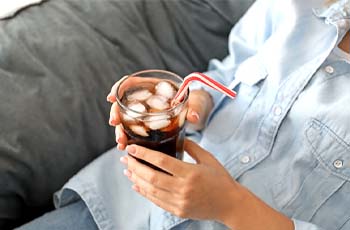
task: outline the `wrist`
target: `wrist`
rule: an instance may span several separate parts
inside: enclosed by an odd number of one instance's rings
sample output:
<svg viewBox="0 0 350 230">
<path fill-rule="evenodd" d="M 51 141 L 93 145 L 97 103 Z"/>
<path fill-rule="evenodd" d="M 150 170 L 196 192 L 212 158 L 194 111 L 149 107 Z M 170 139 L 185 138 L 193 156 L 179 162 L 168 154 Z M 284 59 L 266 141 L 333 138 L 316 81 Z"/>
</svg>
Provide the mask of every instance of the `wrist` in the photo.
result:
<svg viewBox="0 0 350 230">
<path fill-rule="evenodd" d="M 294 226 L 293 221 L 281 213 L 273 209 L 252 193 L 248 189 L 237 183 L 237 190 L 233 192 L 236 194 L 230 194 L 230 200 L 232 200 L 231 206 L 226 213 L 222 217 L 220 221 L 232 229 L 269 230 L 294 230 Z"/>
<path fill-rule="evenodd" d="M 245 199 L 247 199 L 244 189 L 239 183 L 235 182 L 235 184 L 232 189 L 229 190 L 227 196 L 225 209 L 224 207 L 222 211 L 220 214 L 218 221 L 224 224 L 232 229 L 236 224 L 236 220 L 240 214 L 239 215 L 239 211 L 243 203 L 246 203 Z"/>
</svg>

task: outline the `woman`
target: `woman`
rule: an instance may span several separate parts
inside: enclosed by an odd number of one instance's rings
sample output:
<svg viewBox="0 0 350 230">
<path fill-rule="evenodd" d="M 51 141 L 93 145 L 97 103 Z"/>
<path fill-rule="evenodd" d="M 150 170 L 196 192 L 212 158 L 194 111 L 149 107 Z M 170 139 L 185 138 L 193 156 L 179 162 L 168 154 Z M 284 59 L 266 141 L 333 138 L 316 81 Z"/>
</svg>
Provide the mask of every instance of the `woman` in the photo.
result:
<svg viewBox="0 0 350 230">
<path fill-rule="evenodd" d="M 198 84 L 194 84 L 190 95 L 188 120 L 193 123 L 198 144 L 188 140 L 185 144 L 185 150 L 198 163 L 194 164 L 183 162 L 154 151 L 133 145 L 126 146 L 126 138 L 119 125 L 117 105 L 112 104 L 110 124 L 116 126 L 118 150 L 126 149 L 128 153 L 170 172 L 172 176 L 145 166 L 127 155 L 121 157 L 121 161 L 127 166 L 125 170 L 114 162 L 116 155 L 121 155 L 121 151 L 112 150 L 90 165 L 68 183 L 57 195 L 57 205 L 64 208 L 56 210 L 74 215 L 72 206 L 80 206 L 75 210 L 88 210 L 91 215 L 87 215 L 85 229 L 185 229 L 279 229 L 309 230 L 314 229 L 350 229 L 350 213 L 348 208 L 350 204 L 350 110 L 348 106 L 350 99 L 350 56 L 349 52 L 350 0 L 329 1 L 319 0 L 258 0 L 232 30 L 229 40 L 229 56 L 222 61 L 212 60 L 207 74 L 238 92 L 238 96 L 234 101 Z M 39 229 L 53 214 L 49 214 L 31 225 L 25 226 L 22 229 Z M 108 101 L 115 102 L 114 89 L 108 96 Z M 62 224 L 59 214 L 54 220 Z"/>
</svg>

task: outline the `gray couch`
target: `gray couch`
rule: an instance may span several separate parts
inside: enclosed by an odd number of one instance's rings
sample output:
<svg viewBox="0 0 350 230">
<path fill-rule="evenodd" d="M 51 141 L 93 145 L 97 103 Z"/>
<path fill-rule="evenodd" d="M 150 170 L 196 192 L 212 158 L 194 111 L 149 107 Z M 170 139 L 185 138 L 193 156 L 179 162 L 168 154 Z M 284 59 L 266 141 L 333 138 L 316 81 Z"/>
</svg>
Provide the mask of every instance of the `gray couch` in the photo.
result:
<svg viewBox="0 0 350 230">
<path fill-rule="evenodd" d="M 40 5 L 26 8 L 13 17 L 0 22 L 0 200 L 0 229 L 9 229 L 31 219 L 52 208 L 52 194 L 82 167 L 114 145 L 113 128 L 108 126 L 109 106 L 105 99 L 112 84 L 125 74 L 144 69 L 155 68 L 170 70 L 184 76 L 193 71 L 204 71 L 210 58 L 223 58 L 227 53 L 227 37 L 230 29 L 254 0 L 49 0 Z"/>
</svg>

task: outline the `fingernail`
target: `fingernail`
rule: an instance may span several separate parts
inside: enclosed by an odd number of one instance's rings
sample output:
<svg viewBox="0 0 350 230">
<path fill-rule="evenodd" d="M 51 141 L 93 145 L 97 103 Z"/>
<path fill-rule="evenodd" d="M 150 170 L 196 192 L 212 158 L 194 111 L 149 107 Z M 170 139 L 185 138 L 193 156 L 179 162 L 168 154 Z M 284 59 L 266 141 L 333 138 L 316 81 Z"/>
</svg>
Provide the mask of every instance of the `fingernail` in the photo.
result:
<svg viewBox="0 0 350 230">
<path fill-rule="evenodd" d="M 140 192 L 140 190 L 139 186 L 138 186 L 134 184 L 132 187 L 133 190 L 137 192 Z"/>
<path fill-rule="evenodd" d="M 112 125 L 116 125 L 115 120 L 115 118 L 112 114 L 109 119 L 109 124 Z"/>
<path fill-rule="evenodd" d="M 121 143 L 121 138 L 119 137 L 117 137 L 116 140 L 117 143 Z"/>
<path fill-rule="evenodd" d="M 108 94 L 107 98 L 106 98 L 108 102 L 114 102 L 115 100 L 114 101 L 115 97 L 115 96 L 111 94 Z"/>
<path fill-rule="evenodd" d="M 131 145 L 129 145 L 129 147 L 128 145 L 126 149 L 128 153 L 132 155 L 136 155 L 136 150 L 135 146 Z"/>
<path fill-rule="evenodd" d="M 129 178 L 131 177 L 131 172 L 129 170 L 125 169 L 123 170 L 123 174 Z"/>
<path fill-rule="evenodd" d="M 199 120 L 199 115 L 196 111 L 192 111 L 191 114 L 192 118 L 193 117 L 197 120 Z"/>
<path fill-rule="evenodd" d="M 115 134 L 116 138 L 115 136 L 116 140 L 117 141 L 115 142 L 120 143 L 121 139 L 119 136 L 119 133 L 117 133 Z"/>
<path fill-rule="evenodd" d="M 122 164 L 127 164 L 128 163 L 128 159 L 124 156 L 123 156 L 121 157 L 120 158 L 120 162 L 124 163 Z"/>
</svg>

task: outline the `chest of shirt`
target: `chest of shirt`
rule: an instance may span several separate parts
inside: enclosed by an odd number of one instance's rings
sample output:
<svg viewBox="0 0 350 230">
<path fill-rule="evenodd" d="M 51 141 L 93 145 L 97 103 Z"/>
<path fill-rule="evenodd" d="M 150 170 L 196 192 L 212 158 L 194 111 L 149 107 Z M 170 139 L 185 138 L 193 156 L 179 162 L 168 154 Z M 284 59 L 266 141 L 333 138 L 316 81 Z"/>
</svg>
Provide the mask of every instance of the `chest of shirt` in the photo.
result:
<svg viewBox="0 0 350 230">
<path fill-rule="evenodd" d="M 329 212 L 331 203 L 327 203 L 326 199 L 338 199 L 350 189 L 350 130 L 350 94 L 348 90 L 350 86 L 350 64 L 343 62 L 331 62 L 327 61 L 313 71 L 316 65 L 312 62 L 302 67 L 277 86 L 267 73 L 266 79 L 262 78 L 253 85 L 248 85 L 244 82 L 237 88 L 240 96 L 234 101 L 225 99 L 212 117 L 207 130 L 203 135 L 202 144 L 220 160 L 235 178 L 272 206 L 288 215 L 309 221 L 313 218 L 321 222 L 326 212 Z M 343 214 L 335 217 L 340 225 L 345 222 Z M 350 203 L 350 197 L 343 200 Z M 306 200 L 313 200 L 313 202 L 303 202 Z"/>
</svg>

